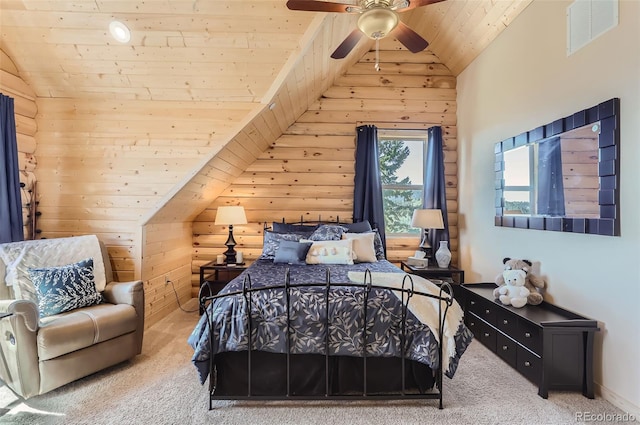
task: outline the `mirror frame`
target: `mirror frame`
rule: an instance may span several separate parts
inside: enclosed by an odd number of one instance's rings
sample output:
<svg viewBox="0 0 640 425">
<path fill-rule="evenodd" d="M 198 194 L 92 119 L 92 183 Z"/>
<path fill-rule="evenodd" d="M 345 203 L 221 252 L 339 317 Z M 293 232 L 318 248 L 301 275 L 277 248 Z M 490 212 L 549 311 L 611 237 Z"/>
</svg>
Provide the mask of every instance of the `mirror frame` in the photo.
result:
<svg viewBox="0 0 640 425">
<path fill-rule="evenodd" d="M 619 199 L 619 149 L 620 141 L 619 120 L 620 98 L 613 98 L 607 101 L 502 141 L 495 144 L 495 226 L 543 230 L 616 236 L 620 236 Z M 512 149 L 541 141 L 541 140 L 600 121 L 601 130 L 598 141 L 598 171 L 599 179 L 598 200 L 600 211 L 600 218 L 552 217 L 537 215 L 505 215 L 503 194 L 505 185 L 503 172 L 505 168 L 504 161 L 504 153 Z"/>
</svg>

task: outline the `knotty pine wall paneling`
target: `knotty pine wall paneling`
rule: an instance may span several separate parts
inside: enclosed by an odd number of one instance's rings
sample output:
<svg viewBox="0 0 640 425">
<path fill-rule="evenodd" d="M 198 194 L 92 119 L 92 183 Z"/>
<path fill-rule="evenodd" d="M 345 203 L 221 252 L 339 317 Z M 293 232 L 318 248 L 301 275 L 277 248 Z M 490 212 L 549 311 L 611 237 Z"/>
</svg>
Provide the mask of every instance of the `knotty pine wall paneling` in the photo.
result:
<svg viewBox="0 0 640 425">
<path fill-rule="evenodd" d="M 145 285 L 146 308 L 145 313 L 145 321 L 146 327 L 156 322 L 179 307 L 185 308 L 185 303 L 192 298 L 191 285 L 192 226 L 190 222 L 177 222 L 175 223 L 158 223 L 145 225 L 143 229 L 142 242 L 142 279 Z"/>
<path fill-rule="evenodd" d="M 183 262 L 189 270 L 190 259 L 183 261 L 180 250 L 167 252 L 178 256 L 166 262 L 176 267 L 168 270 L 156 262 L 159 237 L 175 238 L 174 231 L 156 227 L 143 228 L 143 217 L 161 202 L 167 193 L 202 160 L 202 156 L 215 149 L 226 140 L 226 131 L 232 127 L 231 120 L 225 118 L 225 114 L 217 112 L 220 106 L 214 102 L 186 102 L 49 98 L 38 97 L 38 115 L 37 152 L 42 236 L 51 238 L 95 233 L 108 247 L 118 280 L 143 279 L 147 298 L 148 325 L 161 316 L 175 309 L 175 296 L 170 286 L 164 286 L 165 274 L 169 274 L 174 282 L 181 282 L 180 267 Z M 154 261 L 142 270 L 142 252 Z M 167 300 L 165 304 L 157 304 L 160 296 Z M 162 280 L 162 286 L 156 286 L 156 279 Z M 170 308 L 167 304 L 172 297 L 174 303 Z"/>
<path fill-rule="evenodd" d="M 37 163 L 35 155 L 37 126 L 36 119 L 37 110 L 36 95 L 29 85 L 22 79 L 16 66 L 4 51 L 0 50 L 0 92 L 6 96 L 13 98 L 18 152 L 18 160 L 20 172 L 20 181 L 23 185 L 21 192 L 23 211 L 24 239 L 36 239 L 39 235 L 33 231 L 38 227 L 32 222 L 36 217 L 30 207 L 32 201 L 37 201 L 37 192 L 35 171 Z"/>
<path fill-rule="evenodd" d="M 453 262 L 457 262 L 458 251 L 457 200 L 456 77 L 429 51 L 416 54 L 405 51 L 395 40 L 381 41 L 380 61 L 381 72 L 374 70 L 375 52 L 367 53 L 341 77 L 292 125 L 205 210 L 193 221 L 193 243 L 192 294 L 197 294 L 199 282 L 199 266 L 224 252 L 228 227 L 214 225 L 216 210 L 221 205 L 244 205 L 249 224 L 234 226 L 234 236 L 237 243 L 236 250 L 241 250 L 249 262 L 261 254 L 263 222 L 286 220 L 339 220 L 348 222 L 352 220 L 355 146 L 355 129 L 357 125 L 372 124 L 387 128 L 424 129 L 437 125 L 443 126 L 445 157 L 446 190 Z M 411 255 L 419 244 L 418 237 L 387 238 L 388 258 L 395 263 Z"/>
</svg>

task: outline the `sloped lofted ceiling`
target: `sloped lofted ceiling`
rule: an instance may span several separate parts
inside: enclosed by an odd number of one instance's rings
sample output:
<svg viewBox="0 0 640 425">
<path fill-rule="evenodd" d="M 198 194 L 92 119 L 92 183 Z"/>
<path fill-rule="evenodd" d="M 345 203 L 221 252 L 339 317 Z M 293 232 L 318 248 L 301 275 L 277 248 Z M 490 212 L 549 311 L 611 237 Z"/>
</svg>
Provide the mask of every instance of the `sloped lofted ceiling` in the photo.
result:
<svg viewBox="0 0 640 425">
<path fill-rule="evenodd" d="M 355 15 L 289 11 L 284 0 L 155 0 L 141 1 L 119 0 L 0 0 L 1 47 L 14 61 L 22 77 L 40 98 L 206 102 L 213 108 L 221 129 L 220 142 L 192 173 L 184 178 L 143 221 L 158 217 L 167 221 L 194 218 L 230 181 L 215 176 L 215 161 L 225 147 L 250 136 L 257 146 L 267 147 L 332 84 L 335 77 L 370 49 L 371 42 L 362 41 L 345 60 L 330 60 L 329 55 L 355 26 Z M 402 20 L 430 42 L 429 48 L 456 76 L 494 39 L 503 31 L 532 0 L 448 0 L 401 14 Z M 121 44 L 109 36 L 108 25 L 114 18 L 126 22 L 133 36 L 128 44 Z"/>
</svg>

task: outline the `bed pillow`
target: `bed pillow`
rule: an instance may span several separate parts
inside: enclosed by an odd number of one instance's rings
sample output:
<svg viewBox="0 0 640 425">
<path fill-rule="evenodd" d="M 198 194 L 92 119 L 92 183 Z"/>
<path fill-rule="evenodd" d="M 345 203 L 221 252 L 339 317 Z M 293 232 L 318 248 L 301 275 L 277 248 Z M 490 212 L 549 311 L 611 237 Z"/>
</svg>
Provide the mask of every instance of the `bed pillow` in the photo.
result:
<svg viewBox="0 0 640 425">
<path fill-rule="evenodd" d="M 73 264 L 46 268 L 32 268 L 28 269 L 30 277 L 36 288 L 40 317 L 45 317 L 80 308 L 98 304 L 102 301 L 102 297 L 96 288 L 94 273 L 93 259 L 89 258 Z"/>
<path fill-rule="evenodd" d="M 313 242 L 301 242 L 282 240 L 280 243 L 274 258 L 274 263 L 283 263 L 301 265 L 306 264 L 306 256 Z"/>
<path fill-rule="evenodd" d="M 272 231 L 279 233 L 301 233 L 310 235 L 320 226 L 318 225 L 289 224 L 277 222 L 272 222 Z"/>
<path fill-rule="evenodd" d="M 342 224 L 342 226 L 346 227 L 348 232 L 351 233 L 362 233 L 371 232 L 372 228 L 368 220 L 364 220 L 364 221 L 354 223 L 350 223 Z"/>
<path fill-rule="evenodd" d="M 320 241 L 341 240 L 342 234 L 346 232 L 347 228 L 340 225 L 330 225 L 326 224 L 324 225 L 320 225 L 309 237 L 310 240 L 315 241 Z"/>
<path fill-rule="evenodd" d="M 279 245 L 281 241 L 299 241 L 305 235 L 296 233 L 278 233 L 271 231 L 267 230 L 264 234 L 263 243 L 263 248 L 261 256 L 258 258 L 263 259 L 268 259 L 273 260 L 278 249 Z"/>
<path fill-rule="evenodd" d="M 372 232 L 366 233 L 344 233 L 342 236 L 343 239 L 353 239 L 353 259 L 355 263 L 370 262 L 377 262 L 377 257 L 374 244 L 376 233 Z"/>
<path fill-rule="evenodd" d="M 380 235 L 377 230 L 376 228 L 373 232 L 375 233 L 374 240 L 374 247 L 376 254 L 377 260 L 384 260 L 386 259 L 385 255 L 384 248 Z"/>
<path fill-rule="evenodd" d="M 344 239 L 346 240 L 314 241 L 306 256 L 306 264 L 346 264 L 350 265 L 354 264 L 352 256 L 353 244 L 353 239 Z"/>
</svg>

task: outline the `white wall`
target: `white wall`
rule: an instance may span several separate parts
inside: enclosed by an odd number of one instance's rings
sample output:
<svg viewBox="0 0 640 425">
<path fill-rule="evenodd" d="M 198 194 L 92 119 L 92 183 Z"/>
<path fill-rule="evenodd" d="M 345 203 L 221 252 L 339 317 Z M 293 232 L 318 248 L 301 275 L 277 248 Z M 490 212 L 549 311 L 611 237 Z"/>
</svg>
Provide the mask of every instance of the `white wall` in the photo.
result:
<svg viewBox="0 0 640 425">
<path fill-rule="evenodd" d="M 619 4 L 619 25 L 569 57 L 566 53 L 566 9 L 570 1 L 535 0 L 458 78 L 458 117 L 460 200 L 460 255 L 468 282 L 492 281 L 501 270 L 503 257 L 527 258 L 540 263 L 540 272 L 548 281 L 546 299 L 566 308 L 598 320 L 601 327 L 596 340 L 595 370 L 596 388 L 603 396 L 630 413 L 640 416 L 640 66 L 640 0 L 621 0 Z M 614 97 L 621 98 L 621 237 L 611 237 L 494 227 L 494 143 L 503 140 Z"/>
</svg>

